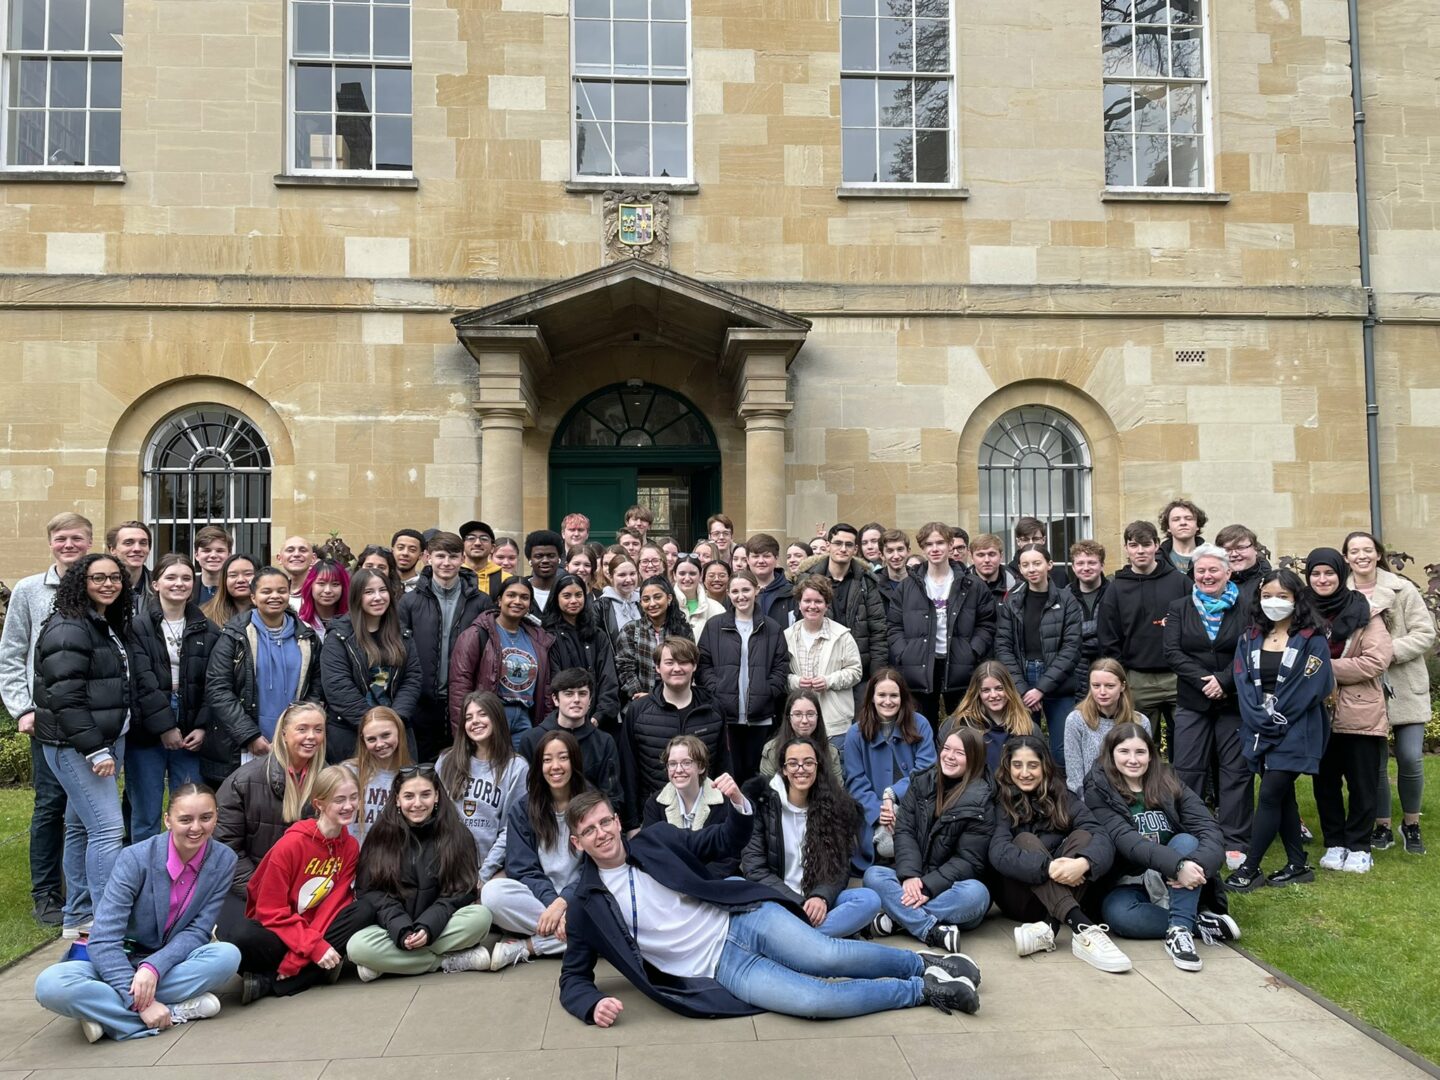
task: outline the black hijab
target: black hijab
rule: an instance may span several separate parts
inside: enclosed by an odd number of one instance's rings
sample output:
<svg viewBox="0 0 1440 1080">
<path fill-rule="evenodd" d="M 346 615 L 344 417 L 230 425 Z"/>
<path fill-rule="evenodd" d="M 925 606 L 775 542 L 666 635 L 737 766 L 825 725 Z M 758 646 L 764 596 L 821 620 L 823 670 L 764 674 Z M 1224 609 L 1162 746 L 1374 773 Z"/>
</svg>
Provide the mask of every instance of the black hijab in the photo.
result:
<svg viewBox="0 0 1440 1080">
<path fill-rule="evenodd" d="M 1316 548 L 1308 555 L 1306 561 L 1306 580 L 1312 601 L 1329 626 L 1329 636 L 1333 648 L 1339 648 L 1354 634 L 1367 624 L 1371 616 L 1370 604 L 1365 595 L 1348 587 L 1349 568 L 1340 552 L 1332 548 Z M 1330 596 L 1319 596 L 1309 583 L 1309 575 L 1315 566 L 1325 566 L 1334 570 L 1339 579 L 1339 587 Z"/>
</svg>

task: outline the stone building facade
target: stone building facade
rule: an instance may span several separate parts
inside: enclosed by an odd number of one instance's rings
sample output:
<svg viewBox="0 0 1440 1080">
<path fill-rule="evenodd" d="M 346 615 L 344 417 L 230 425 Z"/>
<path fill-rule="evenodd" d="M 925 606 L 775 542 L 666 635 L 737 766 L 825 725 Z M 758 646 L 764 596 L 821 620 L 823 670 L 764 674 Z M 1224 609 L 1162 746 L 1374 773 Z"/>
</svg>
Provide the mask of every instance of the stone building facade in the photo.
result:
<svg viewBox="0 0 1440 1080">
<path fill-rule="evenodd" d="M 1202 42 L 1197 139 L 1185 135 L 1172 97 L 1170 168 L 1199 182 L 1154 189 L 1115 181 L 1126 151 L 1106 148 L 1115 89 L 1101 22 L 1129 4 L 895 2 L 916 24 L 938 12 L 949 47 L 943 132 L 911 132 L 914 167 L 940 182 L 881 185 L 846 179 L 872 129 L 851 145 L 842 32 L 867 0 L 651 0 L 650 25 L 678 9 L 684 48 L 683 177 L 613 178 L 576 168 L 610 130 L 578 123 L 580 22 L 637 0 L 416 0 L 370 4 L 376 56 L 384 20 L 407 19 L 408 129 L 374 113 L 363 143 L 303 127 L 300 40 L 324 8 L 338 49 L 343 3 L 294 0 L 123 0 L 118 163 L 50 166 L 18 151 L 13 87 L 0 199 L 0 578 L 34 568 L 45 519 L 71 506 L 101 522 L 241 517 L 257 536 L 338 531 L 350 541 L 386 540 L 397 525 L 451 527 L 477 513 L 510 533 L 554 523 L 569 505 L 601 506 L 635 493 L 670 500 L 675 531 L 692 530 L 700 510 L 724 508 L 741 528 L 808 536 L 816 522 L 878 520 L 911 528 L 933 517 L 981 528 L 1049 504 L 1055 539 L 1090 531 L 1116 548 L 1121 527 L 1181 492 L 1207 508 L 1215 525 L 1243 519 L 1280 551 L 1300 551 L 1370 523 L 1356 174 L 1346 0 L 1140 0 L 1172 36 Z M 1383 532 L 1394 545 L 1431 556 L 1432 501 L 1440 491 L 1440 245 L 1436 244 L 1440 4 L 1361 0 Z M 208 409 L 259 447 L 249 473 L 197 449 L 190 469 L 231 471 L 202 497 L 158 445 Z M 345 154 L 384 154 L 403 133 L 411 169 L 327 170 Z M 668 436 L 633 415 L 606 427 L 593 414 L 642 402 L 681 418 Z M 91 154 L 98 130 L 99 54 L 91 57 Z M 12 11 L 5 64 L 46 57 L 23 51 Z M 662 232 L 637 257 L 618 241 L 637 229 Z M 55 124 L 61 60 L 52 54 L 47 117 Z M 1035 446 L 996 437 L 1034 423 Z M 657 162 L 662 140 L 657 92 L 651 130 Z"/>
</svg>

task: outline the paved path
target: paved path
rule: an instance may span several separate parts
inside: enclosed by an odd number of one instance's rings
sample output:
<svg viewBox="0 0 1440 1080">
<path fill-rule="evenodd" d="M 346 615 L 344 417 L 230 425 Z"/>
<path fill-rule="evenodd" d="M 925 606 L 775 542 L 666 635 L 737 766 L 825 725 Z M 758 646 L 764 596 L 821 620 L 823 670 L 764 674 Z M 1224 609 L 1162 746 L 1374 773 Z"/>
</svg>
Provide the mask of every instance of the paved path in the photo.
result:
<svg viewBox="0 0 1440 1080">
<path fill-rule="evenodd" d="M 51 946 L 0 976 L 0 1080 L 123 1080 L 269 1080 L 401 1080 L 547 1077 L 559 1080 L 650 1080 L 681 1075 L 687 1080 L 809 1080 L 953 1080 L 955 1076 L 1057 1080 L 1171 1080 L 1245 1077 L 1266 1080 L 1422 1080 L 1426 1074 L 1229 949 L 1204 949 L 1205 971 L 1189 975 L 1174 968 L 1157 942 L 1125 942 L 1136 969 L 1125 976 L 1102 975 L 1072 957 L 1066 931 L 1056 953 L 1017 960 L 1006 923 L 994 919 L 964 943 L 983 970 L 982 1009 L 974 1016 L 946 1016 L 926 1007 L 846 1021 L 811 1022 L 772 1015 L 717 1021 L 683 1020 L 655 1006 L 602 965 L 602 985 L 625 1001 L 624 1019 L 608 1032 L 582 1025 L 559 1007 L 557 961 L 536 962 L 496 975 L 471 973 L 381 980 L 364 986 L 350 978 L 288 1001 L 268 1000 L 243 1009 L 230 994 L 219 1017 L 141 1040 L 86 1045 L 75 1022 L 47 1014 L 32 1001 L 33 978 L 60 950 Z"/>
</svg>

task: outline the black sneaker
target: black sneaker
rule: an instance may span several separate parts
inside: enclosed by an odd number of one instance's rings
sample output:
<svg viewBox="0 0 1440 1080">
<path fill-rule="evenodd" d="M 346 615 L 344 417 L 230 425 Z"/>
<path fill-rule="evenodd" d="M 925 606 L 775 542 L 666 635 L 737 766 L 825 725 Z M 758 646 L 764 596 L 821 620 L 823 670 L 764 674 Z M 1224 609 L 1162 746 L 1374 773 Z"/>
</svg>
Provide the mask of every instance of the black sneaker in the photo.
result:
<svg viewBox="0 0 1440 1080">
<path fill-rule="evenodd" d="M 958 953 L 959 949 L 960 935 L 960 928 L 953 924 L 937 924 L 928 932 L 924 943 L 945 953 Z"/>
<path fill-rule="evenodd" d="M 52 896 L 38 899 L 34 906 L 32 914 L 35 920 L 42 925 L 54 927 L 60 927 L 63 923 L 63 902 L 59 899 Z"/>
<path fill-rule="evenodd" d="M 1408 854 L 1417 855 L 1426 855 L 1426 849 L 1422 840 L 1419 822 L 1412 824 L 1402 824 L 1401 829 L 1404 842 L 1404 849 Z"/>
<path fill-rule="evenodd" d="M 956 1010 L 970 1015 L 977 1012 L 980 1004 L 977 990 L 968 978 L 951 976 L 938 967 L 929 967 L 923 975 L 922 1002 L 948 1014 Z"/>
<path fill-rule="evenodd" d="M 895 931 L 895 924 L 893 919 L 886 913 L 882 911 L 875 916 L 868 928 L 871 937 L 885 937 L 893 935 Z"/>
<path fill-rule="evenodd" d="M 945 954 L 946 955 L 920 951 L 919 955 L 928 967 L 939 967 L 951 976 L 958 978 L 967 978 L 977 989 L 981 983 L 980 970 L 970 957 L 963 953 Z"/>
<path fill-rule="evenodd" d="M 1238 941 L 1241 937 L 1241 931 L 1235 919 L 1227 914 L 1204 911 L 1199 911 L 1196 917 L 1197 928 L 1206 944 L 1219 944 L 1223 942 Z"/>
<path fill-rule="evenodd" d="M 1377 824 L 1373 830 L 1371 838 L 1372 850 L 1386 850 L 1394 846 L 1395 838 L 1391 826 Z"/>
<path fill-rule="evenodd" d="M 1227 890 L 1234 892 L 1247 893 L 1265 885 L 1266 879 L 1260 870 L 1243 866 L 1231 874 L 1225 883 Z"/>
<path fill-rule="evenodd" d="M 1279 887 L 1295 884 L 1313 882 L 1315 878 L 1314 868 L 1307 864 L 1298 864 L 1290 863 L 1270 875 L 1268 879 L 1268 885 Z"/>
<path fill-rule="evenodd" d="M 1179 970 L 1195 972 L 1202 970 L 1203 964 L 1195 948 L 1192 932 L 1180 926 L 1171 926 L 1167 931 L 1165 939 L 1165 950 Z"/>
<path fill-rule="evenodd" d="M 240 999 L 242 1006 L 251 1004 L 259 999 L 270 996 L 273 991 L 273 978 L 262 974 L 247 972 L 242 975 L 242 990 Z"/>
</svg>

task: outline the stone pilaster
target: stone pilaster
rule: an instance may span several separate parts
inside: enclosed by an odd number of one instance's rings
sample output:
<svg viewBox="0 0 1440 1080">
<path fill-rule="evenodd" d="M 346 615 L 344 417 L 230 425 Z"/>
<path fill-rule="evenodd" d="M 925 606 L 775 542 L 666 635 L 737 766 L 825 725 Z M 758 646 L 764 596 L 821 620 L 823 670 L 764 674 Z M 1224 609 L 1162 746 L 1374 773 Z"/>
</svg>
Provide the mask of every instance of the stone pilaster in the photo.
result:
<svg viewBox="0 0 1440 1080">
<path fill-rule="evenodd" d="M 721 367 L 732 374 L 736 398 L 736 415 L 746 432 L 745 492 L 746 496 L 743 536 L 766 531 L 783 541 L 786 532 L 785 421 L 795 404 L 788 399 L 787 370 L 805 339 L 805 331 L 791 329 L 731 328 L 726 334 Z"/>
</svg>

